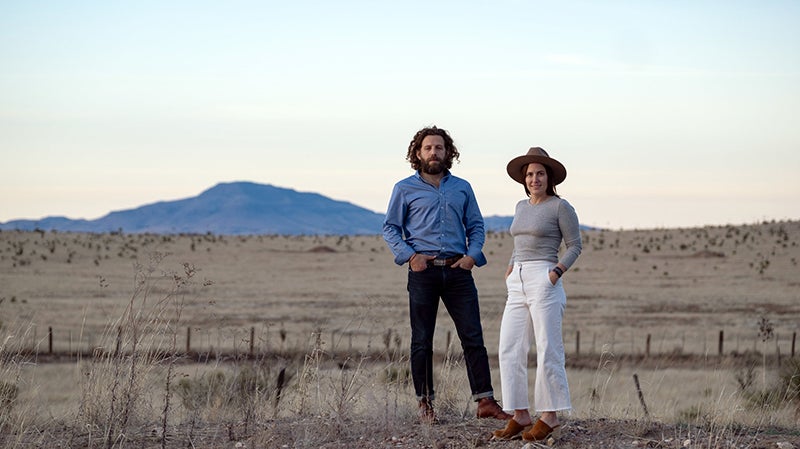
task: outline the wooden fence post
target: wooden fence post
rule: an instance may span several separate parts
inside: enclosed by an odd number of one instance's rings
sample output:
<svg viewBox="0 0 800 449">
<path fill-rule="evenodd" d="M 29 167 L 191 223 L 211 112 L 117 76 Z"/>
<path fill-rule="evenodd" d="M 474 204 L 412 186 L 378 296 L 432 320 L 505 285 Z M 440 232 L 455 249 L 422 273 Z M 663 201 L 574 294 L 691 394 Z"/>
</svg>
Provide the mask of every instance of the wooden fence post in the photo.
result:
<svg viewBox="0 0 800 449">
<path fill-rule="evenodd" d="M 633 373 L 633 379 L 634 379 L 637 392 L 640 403 L 642 405 L 644 412 L 646 418 L 649 418 L 649 411 L 648 411 L 640 385 L 637 373 Z"/>
<path fill-rule="evenodd" d="M 723 350 L 724 334 L 724 330 L 720 330 L 719 334 L 718 347 L 718 355 L 721 356 L 723 355 Z"/>
<path fill-rule="evenodd" d="M 252 358 L 254 354 L 254 346 L 255 328 L 251 326 L 250 333 L 250 345 L 249 349 L 250 357 Z"/>
<path fill-rule="evenodd" d="M 795 331 L 792 336 L 791 353 L 791 357 L 794 358 L 795 354 L 795 348 L 796 336 L 797 332 Z"/>
<path fill-rule="evenodd" d="M 580 353 L 580 330 L 576 331 L 576 345 L 575 349 L 576 355 L 579 355 Z"/>
<path fill-rule="evenodd" d="M 51 355 L 53 354 L 53 334 L 52 327 L 48 327 L 48 338 L 49 346 L 48 350 Z"/>
<path fill-rule="evenodd" d="M 646 339 L 646 348 L 645 353 L 646 357 L 650 358 L 651 339 L 651 334 L 648 333 Z"/>
<path fill-rule="evenodd" d="M 685 330 L 681 335 L 681 354 L 683 354 L 685 350 Z"/>
<path fill-rule="evenodd" d="M 120 353 L 122 334 L 122 330 L 121 326 L 119 327 L 118 328 L 118 333 L 116 341 L 115 353 L 114 356 L 117 357 Z"/>
<path fill-rule="evenodd" d="M 186 354 L 189 354 L 191 351 L 191 327 L 187 325 L 186 340 Z"/>
</svg>

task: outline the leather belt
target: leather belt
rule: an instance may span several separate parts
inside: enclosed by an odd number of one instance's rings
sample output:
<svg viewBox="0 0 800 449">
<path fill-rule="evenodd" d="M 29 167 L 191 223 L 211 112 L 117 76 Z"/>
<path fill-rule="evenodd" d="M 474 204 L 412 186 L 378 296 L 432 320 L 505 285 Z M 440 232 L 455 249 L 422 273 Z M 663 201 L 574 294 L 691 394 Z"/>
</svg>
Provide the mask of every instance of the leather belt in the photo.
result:
<svg viewBox="0 0 800 449">
<path fill-rule="evenodd" d="M 445 258 L 440 258 L 432 259 L 427 262 L 429 266 L 444 267 L 442 266 L 450 266 L 463 257 L 463 255 L 458 255 L 453 257 Z"/>
</svg>

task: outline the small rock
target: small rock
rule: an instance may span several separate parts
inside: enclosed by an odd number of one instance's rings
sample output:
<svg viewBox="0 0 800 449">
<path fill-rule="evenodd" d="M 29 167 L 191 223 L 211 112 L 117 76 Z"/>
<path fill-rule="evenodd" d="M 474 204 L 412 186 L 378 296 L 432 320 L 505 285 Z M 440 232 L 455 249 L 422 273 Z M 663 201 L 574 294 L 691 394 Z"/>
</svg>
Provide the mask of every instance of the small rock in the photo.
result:
<svg viewBox="0 0 800 449">
<path fill-rule="evenodd" d="M 685 440 L 684 440 L 682 445 L 685 449 L 686 448 L 690 447 L 692 443 L 691 439 L 687 439 Z"/>
<path fill-rule="evenodd" d="M 776 445 L 778 448 L 779 449 L 795 449 L 795 447 L 792 443 L 788 442 L 777 442 Z"/>
</svg>

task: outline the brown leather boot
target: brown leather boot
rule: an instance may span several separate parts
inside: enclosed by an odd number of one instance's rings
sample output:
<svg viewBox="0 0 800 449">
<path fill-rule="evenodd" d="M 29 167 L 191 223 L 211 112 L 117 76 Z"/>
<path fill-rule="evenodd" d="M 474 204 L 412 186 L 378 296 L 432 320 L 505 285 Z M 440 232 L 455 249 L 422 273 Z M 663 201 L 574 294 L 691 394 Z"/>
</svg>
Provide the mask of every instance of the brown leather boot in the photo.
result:
<svg viewBox="0 0 800 449">
<path fill-rule="evenodd" d="M 557 438 L 560 432 L 560 425 L 556 425 L 555 427 L 551 427 L 540 419 L 539 418 L 531 429 L 522 433 L 522 439 L 526 441 L 542 441 L 551 436 Z"/>
<path fill-rule="evenodd" d="M 492 397 L 479 399 L 477 410 L 476 412 L 477 418 L 493 418 L 503 420 L 507 420 L 511 419 L 513 415 L 504 412 L 496 400 Z"/>
<path fill-rule="evenodd" d="M 508 420 L 506 427 L 504 429 L 494 430 L 492 440 L 511 440 L 520 439 L 523 432 L 528 430 L 533 426 L 530 424 L 524 427 L 516 421 L 512 418 L 513 419 Z"/>
<path fill-rule="evenodd" d="M 424 398 L 419 401 L 418 406 L 418 414 L 420 423 L 430 425 L 438 423 L 438 419 L 434 410 L 431 400 L 428 398 Z"/>
</svg>

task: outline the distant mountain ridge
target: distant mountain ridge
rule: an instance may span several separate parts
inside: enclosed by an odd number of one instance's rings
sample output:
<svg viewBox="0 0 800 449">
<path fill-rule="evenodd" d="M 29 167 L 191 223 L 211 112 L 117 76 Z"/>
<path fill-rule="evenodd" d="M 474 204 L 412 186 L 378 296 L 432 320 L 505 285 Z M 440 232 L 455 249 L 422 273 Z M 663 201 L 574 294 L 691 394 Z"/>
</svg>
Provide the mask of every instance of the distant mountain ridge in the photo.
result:
<svg viewBox="0 0 800 449">
<path fill-rule="evenodd" d="M 179 233 L 237 235 L 258 234 L 295 235 L 370 235 L 381 234 L 384 214 L 374 212 L 348 202 L 335 200 L 316 193 L 303 192 L 271 185 L 241 181 L 219 184 L 204 191 L 195 197 L 171 201 L 162 201 L 132 209 L 112 212 L 96 220 L 72 219 L 56 216 L 48 217 L 38 220 L 13 220 L 0 224 L 0 230 L 43 230 L 47 231 L 104 233 L 109 232 L 175 234 Z M 507 232 L 513 218 L 508 216 L 484 216 L 486 231 Z"/>
<path fill-rule="evenodd" d="M 352 235 L 381 233 L 384 215 L 369 210 L 344 201 L 337 201 L 316 193 L 300 192 L 267 184 L 259 184 L 251 182 L 219 183 L 195 197 L 180 200 L 159 202 L 132 209 L 113 212 L 95 220 L 73 220 L 63 217 L 49 217 L 39 220 L 14 220 L 0 225 L 0 230 L 54 230 L 66 232 L 112 232 L 173 234 L 180 233 L 207 233 L 233 235 L 255 234 L 306 235 Z"/>
</svg>

